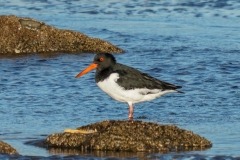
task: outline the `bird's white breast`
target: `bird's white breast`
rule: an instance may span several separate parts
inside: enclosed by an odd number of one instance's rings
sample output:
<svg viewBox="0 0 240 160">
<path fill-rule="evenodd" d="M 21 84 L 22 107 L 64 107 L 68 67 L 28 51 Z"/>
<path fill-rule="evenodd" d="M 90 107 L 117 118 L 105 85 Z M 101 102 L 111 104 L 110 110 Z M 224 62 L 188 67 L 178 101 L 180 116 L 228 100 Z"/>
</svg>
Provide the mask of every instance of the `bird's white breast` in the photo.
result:
<svg viewBox="0 0 240 160">
<path fill-rule="evenodd" d="M 152 100 L 164 94 L 171 92 L 175 92 L 176 91 L 172 90 L 163 91 L 159 89 L 153 89 L 141 88 L 137 88 L 129 90 L 126 90 L 122 87 L 117 84 L 117 81 L 119 77 L 119 74 L 117 73 L 112 73 L 110 76 L 103 81 L 98 82 L 97 84 L 99 87 L 101 89 L 110 96 L 116 100 L 122 102 L 135 103 Z M 152 94 L 147 94 L 150 93 Z"/>
</svg>

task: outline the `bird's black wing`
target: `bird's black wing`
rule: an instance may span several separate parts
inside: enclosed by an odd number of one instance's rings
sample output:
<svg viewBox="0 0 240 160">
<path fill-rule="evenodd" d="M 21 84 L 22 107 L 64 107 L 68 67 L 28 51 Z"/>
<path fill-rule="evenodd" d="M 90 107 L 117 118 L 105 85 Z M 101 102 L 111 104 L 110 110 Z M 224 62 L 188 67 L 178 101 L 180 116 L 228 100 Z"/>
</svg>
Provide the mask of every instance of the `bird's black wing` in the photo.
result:
<svg viewBox="0 0 240 160">
<path fill-rule="evenodd" d="M 175 90 L 179 88 L 181 88 L 181 86 L 176 86 L 167 82 L 162 81 L 155 78 L 145 73 L 143 73 L 133 68 L 117 63 L 115 66 L 113 73 L 114 72 L 119 74 L 119 78 L 117 81 L 118 84 L 122 87 L 128 90 L 136 88 L 159 89 L 164 90 Z"/>
</svg>

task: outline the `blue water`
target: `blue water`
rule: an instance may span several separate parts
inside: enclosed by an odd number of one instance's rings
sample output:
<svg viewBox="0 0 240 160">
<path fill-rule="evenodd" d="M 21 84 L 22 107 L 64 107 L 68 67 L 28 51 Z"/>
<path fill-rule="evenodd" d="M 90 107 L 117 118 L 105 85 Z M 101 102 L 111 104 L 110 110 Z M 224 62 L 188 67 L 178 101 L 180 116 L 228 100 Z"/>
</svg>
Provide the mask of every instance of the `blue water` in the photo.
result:
<svg viewBox="0 0 240 160">
<path fill-rule="evenodd" d="M 227 157 L 240 157 L 240 43 L 240 2 L 235 0 L 225 1 L 215 1 L 207 2 L 203 0 L 197 2 L 189 0 L 171 1 L 152 1 L 148 0 L 120 1 L 113 0 L 103 1 L 92 0 L 70 1 L 64 0 L 60 1 L 56 0 L 50 1 L 40 0 L 36 1 L 26 0 L 0 0 L 0 14 L 12 14 L 23 17 L 31 17 L 62 29 L 69 29 L 81 32 L 89 36 L 104 39 L 125 50 L 124 54 L 115 55 L 119 62 L 131 66 L 162 80 L 178 85 L 183 86 L 182 90 L 186 94 L 169 94 L 153 101 L 135 104 L 135 117 L 147 117 L 139 120 L 175 125 L 194 132 L 208 139 L 213 143 L 213 147 L 207 150 L 164 154 L 157 153 L 153 155 L 146 153 L 145 157 L 153 159 L 157 157 L 168 158 L 173 158 L 177 156 L 181 158 L 189 158 L 199 156 L 210 158 L 218 156 Z M 0 115 L 1 119 L 0 128 L 0 139 L 12 145 L 24 157 L 32 156 L 53 159 L 59 156 L 68 159 L 70 154 L 79 159 L 79 152 L 68 153 L 51 151 L 25 144 L 29 140 L 45 139 L 47 135 L 58 132 L 62 132 L 65 128 L 74 128 L 107 119 L 127 119 L 128 111 L 128 105 L 111 99 L 96 86 L 94 79 L 94 71 L 78 79 L 73 77 L 92 62 L 94 54 L 75 54 L 57 53 L 55 54 L 34 54 L 27 56 L 6 57 L 0 56 Z M 139 153 L 127 154 L 123 157 L 118 155 L 120 153 L 112 153 L 112 157 L 123 158 L 138 157 Z M 105 157 L 106 155 L 99 156 L 92 154 L 93 158 Z M 0 157 L 10 158 L 6 155 L 0 155 Z"/>
</svg>

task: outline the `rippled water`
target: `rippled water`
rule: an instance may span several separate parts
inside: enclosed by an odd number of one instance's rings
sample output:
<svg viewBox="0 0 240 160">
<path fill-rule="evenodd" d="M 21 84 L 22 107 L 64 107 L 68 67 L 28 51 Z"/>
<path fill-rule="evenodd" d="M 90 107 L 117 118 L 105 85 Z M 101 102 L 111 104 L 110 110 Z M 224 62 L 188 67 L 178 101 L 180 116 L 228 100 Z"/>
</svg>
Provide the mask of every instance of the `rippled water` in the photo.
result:
<svg viewBox="0 0 240 160">
<path fill-rule="evenodd" d="M 134 67 L 155 77 L 184 87 L 182 89 L 186 94 L 170 94 L 156 100 L 135 105 L 135 117 L 147 117 L 142 121 L 147 121 L 175 125 L 201 135 L 212 141 L 213 147 L 207 150 L 180 153 L 154 154 L 142 153 L 145 158 L 189 158 L 193 157 L 204 158 L 210 158 L 219 156 L 223 158 L 240 157 L 240 85 L 240 46 L 239 42 L 240 36 L 240 1 L 201 1 L 197 2 L 189 0 L 171 1 L 153 1 L 149 0 L 119 1 L 110 0 L 106 1 L 87 0 L 77 1 L 50 1 L 40 0 L 36 1 L 24 0 L 0 0 L 0 14 L 12 14 L 24 17 L 31 17 L 45 22 L 58 28 L 76 30 L 93 37 L 97 37 L 111 42 L 125 50 L 125 53 L 116 55 L 118 62 Z M 45 139 L 47 135 L 58 132 L 62 132 L 65 128 L 74 128 L 106 119 L 127 119 L 128 105 L 113 100 L 101 91 L 94 82 L 94 71 L 78 79 L 74 78 L 76 74 L 92 62 L 94 54 L 71 54 L 59 53 L 48 55 L 50 54 L 31 55 L 23 57 L 0 57 L 0 112 L 1 122 L 0 139 L 10 144 L 24 156 L 43 156 L 51 159 L 68 156 L 64 158 L 81 158 L 77 155 L 85 156 L 86 153 L 55 151 L 51 151 L 25 144 L 29 140 Z M 124 154 L 99 152 L 101 153 L 89 153 L 92 158 L 112 156 L 122 158 L 141 157 L 140 153 Z M 0 157 L 6 157 L 6 155 L 0 155 Z"/>
</svg>

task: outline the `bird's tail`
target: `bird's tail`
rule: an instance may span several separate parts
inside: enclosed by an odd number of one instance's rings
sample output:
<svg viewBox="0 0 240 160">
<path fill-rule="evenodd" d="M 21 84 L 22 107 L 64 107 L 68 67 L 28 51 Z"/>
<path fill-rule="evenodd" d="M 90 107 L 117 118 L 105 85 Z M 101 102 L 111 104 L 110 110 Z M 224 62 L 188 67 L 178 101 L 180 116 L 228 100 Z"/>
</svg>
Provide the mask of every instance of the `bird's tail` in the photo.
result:
<svg viewBox="0 0 240 160">
<path fill-rule="evenodd" d="M 179 93 L 185 94 L 184 93 L 184 92 L 178 90 L 175 90 Z M 177 89 L 183 88 L 182 87 L 182 86 L 176 86 Z"/>
</svg>

